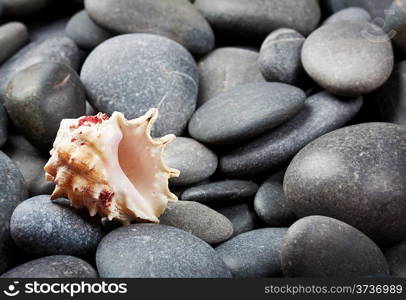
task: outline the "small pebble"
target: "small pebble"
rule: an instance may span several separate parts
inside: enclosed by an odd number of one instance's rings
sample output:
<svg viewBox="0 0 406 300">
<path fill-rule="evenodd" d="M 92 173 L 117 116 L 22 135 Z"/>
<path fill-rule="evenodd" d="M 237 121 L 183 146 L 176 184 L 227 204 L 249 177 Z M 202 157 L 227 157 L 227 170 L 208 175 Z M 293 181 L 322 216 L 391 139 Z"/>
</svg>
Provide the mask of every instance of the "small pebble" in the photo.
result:
<svg viewBox="0 0 406 300">
<path fill-rule="evenodd" d="M 244 203 L 245 204 L 240 204 L 229 206 L 215 208 L 217 209 L 215 210 L 222 214 L 230 220 L 233 225 L 233 235 L 231 236 L 236 236 L 242 233 L 250 231 L 256 228 L 257 224 L 257 217 L 252 207 L 248 204 Z"/>
</svg>

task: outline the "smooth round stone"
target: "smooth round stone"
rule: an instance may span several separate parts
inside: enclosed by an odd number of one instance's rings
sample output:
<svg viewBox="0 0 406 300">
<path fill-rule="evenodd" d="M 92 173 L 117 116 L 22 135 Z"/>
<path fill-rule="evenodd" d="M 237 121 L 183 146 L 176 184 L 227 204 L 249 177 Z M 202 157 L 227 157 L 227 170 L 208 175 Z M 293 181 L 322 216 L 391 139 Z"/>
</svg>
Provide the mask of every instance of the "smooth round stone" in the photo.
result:
<svg viewBox="0 0 406 300">
<path fill-rule="evenodd" d="M 266 1 L 260 0 L 196 0 L 195 4 L 216 31 L 217 30 L 240 36 L 256 36 L 259 38 L 263 38 L 272 31 L 279 28 L 291 28 L 296 30 L 305 35 L 309 34 L 319 23 L 321 13 L 318 1 L 314 0 L 306 0 L 302 1 L 288 0 L 283 1 L 275 0 L 270 0 Z"/>
<path fill-rule="evenodd" d="M 350 99 L 337 97 L 325 92 L 321 92 L 312 96 L 305 101 L 304 108 L 293 118 L 279 127 L 224 155 L 220 160 L 220 169 L 223 173 L 233 177 L 239 177 L 251 175 L 267 171 L 273 171 L 285 163 L 307 144 L 318 137 L 326 133 L 341 127 L 353 118 L 358 112 L 362 105 L 362 98 L 354 99 Z"/>
<path fill-rule="evenodd" d="M 1 223 L 0 230 L 0 273 L 4 272 L 10 265 L 10 260 L 13 256 L 12 243 L 9 230 L 10 226 L 10 219 L 13 212 L 17 205 L 28 197 L 28 193 L 25 185 L 24 178 L 12 160 L 1 151 L 0 152 L 0 225 Z"/>
<path fill-rule="evenodd" d="M 164 213 L 160 218 L 160 224 L 173 226 L 188 232 L 210 244 L 216 244 L 228 240 L 233 233 L 233 227 L 231 222 L 221 214 L 202 204 L 191 201 L 178 201 L 169 204 Z"/>
<path fill-rule="evenodd" d="M 135 224 L 129 226 L 120 228 L 111 232 L 103 239 L 99 245 L 96 256 L 96 260 L 97 268 L 101 277 L 108 278 L 220 278 L 224 277 L 229 278 L 231 274 L 223 262 L 218 256 L 212 247 L 200 239 L 187 232 L 170 226 L 155 224 Z"/>
<path fill-rule="evenodd" d="M 89 217 L 87 213 L 75 209 L 69 205 L 69 201 L 65 199 L 59 199 L 56 201 L 51 201 L 50 196 L 44 195 L 40 195 L 26 200 L 17 206 L 13 213 L 10 223 L 10 229 L 11 235 L 14 241 L 19 248 L 28 254 L 41 256 L 50 255 L 69 255 L 82 256 L 94 253 L 98 244 L 104 235 L 100 223 L 98 219 Z"/>
<path fill-rule="evenodd" d="M 94 23 L 90 18 L 85 10 L 82 10 L 74 15 L 67 24 L 66 28 L 66 32 L 67 36 L 74 40 L 79 47 L 86 50 L 91 50 L 98 46 L 99 44 L 113 36 L 113 34 L 101 27 Z"/>
<path fill-rule="evenodd" d="M 397 48 L 406 53 L 406 9 L 405 11 L 406 4 L 406 0 L 398 0 L 394 2 L 388 10 L 389 14 L 386 14 L 385 19 L 384 28 L 387 33 L 391 37 L 394 44 Z"/>
<path fill-rule="evenodd" d="M 180 170 L 180 176 L 177 178 L 171 178 L 170 183 L 177 186 L 182 186 L 194 184 L 209 178 L 217 170 L 218 160 L 216 154 L 202 144 L 190 138 L 179 137 L 167 145 L 164 152 L 164 159 L 167 165 L 172 168 Z"/>
<path fill-rule="evenodd" d="M 350 7 L 341 10 L 332 15 L 324 21 L 323 25 L 340 22 L 369 22 L 373 19 L 372 18 L 368 11 L 363 8 L 359 7 Z"/>
<path fill-rule="evenodd" d="M 14 268 L 1 276 L 3 278 L 97 278 L 98 276 L 96 271 L 90 264 L 83 260 L 72 256 L 60 255 L 56 255 L 54 256 L 49 256 L 30 261 Z"/>
<path fill-rule="evenodd" d="M 391 275 L 395 277 L 406 278 L 406 240 L 392 247 L 384 253 L 387 260 L 389 267 Z"/>
<path fill-rule="evenodd" d="M 198 66 L 200 77 L 199 97 L 198 104 L 201 105 L 210 100 L 219 94 L 240 85 L 256 82 L 263 82 L 265 81 L 259 69 L 258 59 L 259 55 L 258 52 L 248 49 L 233 47 L 227 47 L 223 48 L 218 48 L 199 61 Z"/>
<path fill-rule="evenodd" d="M 257 216 L 252 208 L 249 204 L 243 203 L 245 204 L 240 204 L 229 206 L 216 208 L 216 212 L 217 211 L 229 219 L 233 225 L 233 235 L 231 236 L 236 236 L 242 233 L 247 232 L 252 230 L 256 227 L 257 223 Z"/>
<path fill-rule="evenodd" d="M 4 14 L 10 17 L 24 17 L 38 12 L 42 10 L 48 6 L 51 2 L 50 0 L 3 0 L 4 6 Z"/>
<path fill-rule="evenodd" d="M 268 178 L 260 187 L 255 195 L 254 206 L 255 211 L 259 218 L 270 226 L 290 226 L 297 218 L 288 205 L 283 189 L 283 181 L 284 171 L 283 171 Z"/>
<path fill-rule="evenodd" d="M 0 147 L 2 147 L 5 143 L 7 139 L 8 135 L 8 126 L 9 122 L 8 120 L 8 116 L 4 107 L 1 103 L 0 105 Z"/>
<path fill-rule="evenodd" d="M 90 104 L 100 111 L 110 114 L 116 111 L 125 113 L 127 118 L 135 118 L 141 116 L 151 108 L 157 108 L 160 115 L 153 129 L 153 136 L 159 136 L 171 134 L 181 135 L 195 109 L 198 89 L 198 73 L 196 64 L 190 53 L 180 45 L 166 38 L 149 34 L 129 34 L 115 37 L 106 41 L 97 47 L 87 58 L 82 68 L 81 78 L 86 88 Z"/>
<path fill-rule="evenodd" d="M 259 59 L 259 63 L 260 69 L 264 77 L 269 81 L 274 81 L 292 84 L 296 84 L 304 72 L 301 60 L 301 52 L 305 39 L 303 35 L 292 29 L 278 29 L 270 34 L 263 43 L 260 50 Z"/>
<path fill-rule="evenodd" d="M 403 179 L 406 175 L 406 128 L 391 123 L 367 123 L 344 128 L 323 136 L 305 147 L 293 159 L 286 172 L 284 182 L 284 190 L 289 205 L 298 216 L 323 215 L 341 220 L 360 230 L 378 242 L 383 243 L 390 243 L 406 239 L 406 204 L 404 200 L 406 196 L 406 183 Z"/>
<path fill-rule="evenodd" d="M 258 185 L 252 181 L 236 180 L 226 180 L 224 181 L 214 182 L 206 184 L 195 186 L 188 189 L 183 192 L 181 198 L 182 200 L 191 201 L 195 201 L 209 206 L 226 205 L 230 205 L 251 200 L 258 189 Z"/>
<path fill-rule="evenodd" d="M 202 106 L 194 113 L 189 123 L 189 132 L 192 137 L 204 143 L 213 144 L 231 144 L 241 142 L 259 135 L 279 125 L 288 120 L 298 113 L 303 107 L 306 96 L 302 90 L 286 84 L 271 82 L 273 83 L 253 83 L 237 87 L 230 90 L 219 95 Z"/>
<path fill-rule="evenodd" d="M 287 228 L 265 228 L 251 231 L 241 234 L 222 244 L 215 249 L 217 253 L 223 260 L 232 273 L 233 278 L 249 278 L 272 277 L 281 277 L 282 274 L 280 257 L 283 239 L 287 231 Z"/>
<path fill-rule="evenodd" d="M 51 149 L 61 122 L 64 119 L 74 119 L 84 115 L 86 111 L 86 97 L 84 88 L 77 73 L 67 65 L 58 63 L 46 62 L 41 62 L 25 69 L 16 74 L 10 81 L 6 91 L 5 100 L 4 104 L 11 119 L 16 126 L 25 137 L 37 147 L 42 150 L 47 152 Z"/>
<path fill-rule="evenodd" d="M 197 54 L 203 54 L 209 52 L 214 46 L 214 35 L 208 23 L 192 4 L 187 0 L 156 0 L 152 1 L 136 0 L 118 0 L 114 1 L 106 0 L 86 0 L 85 3 L 86 10 L 92 19 L 101 26 L 110 30 L 121 34 L 126 33 L 134 33 L 141 32 L 161 35 L 171 39 L 181 44 L 190 51 Z"/>
<path fill-rule="evenodd" d="M 377 276 L 384 276 L 389 274 L 388 266 L 383 254 L 376 244 L 364 234 L 353 227 L 345 223 L 332 218 L 321 216 L 309 216 L 301 219 L 293 224 L 289 229 L 284 239 L 281 256 L 283 274 L 287 277 L 354 277 Z"/>
<path fill-rule="evenodd" d="M 327 90 L 335 94 L 343 96 L 357 96 L 369 93 L 378 88 L 387 80 L 393 69 L 394 61 L 392 45 L 385 32 L 380 28 L 370 23 L 362 22 L 339 22 L 325 25 L 313 32 L 306 40 L 303 46 L 302 53 L 302 63 L 307 73 L 320 85 Z"/>
<path fill-rule="evenodd" d="M 0 51 L 0 64 L 7 60 L 10 56 L 14 55 L 20 48 L 24 46 L 28 39 L 28 33 L 27 29 L 25 25 L 19 22 L 11 22 L 0 26 L 0 42 L 1 46 Z"/>
<path fill-rule="evenodd" d="M 77 70 L 79 66 L 79 53 L 76 44 L 71 40 L 67 38 L 51 38 L 42 41 L 31 43 L 23 48 L 12 57 L 6 61 L 3 65 L 0 66 L 0 78 L 2 78 L 0 85 L 0 102 L 3 102 L 9 80 L 13 78 L 17 73 L 31 66 L 40 62 L 49 62 L 60 63 L 68 65 L 74 69 Z"/>
<path fill-rule="evenodd" d="M 370 13 L 373 18 L 383 18 L 388 9 L 394 0 L 378 0 L 380 1 L 372 0 L 325 0 L 321 1 L 326 11 L 332 13 L 337 12 L 349 7 L 360 7 L 366 9 Z"/>
<path fill-rule="evenodd" d="M 43 195 L 49 195 L 54 191 L 54 183 L 45 181 L 44 170 L 44 166 L 47 162 L 48 158 L 45 156 L 31 144 L 22 136 L 15 135 L 11 135 L 3 149 L 3 150 L 13 161 L 21 172 L 25 180 L 30 196 Z"/>
</svg>

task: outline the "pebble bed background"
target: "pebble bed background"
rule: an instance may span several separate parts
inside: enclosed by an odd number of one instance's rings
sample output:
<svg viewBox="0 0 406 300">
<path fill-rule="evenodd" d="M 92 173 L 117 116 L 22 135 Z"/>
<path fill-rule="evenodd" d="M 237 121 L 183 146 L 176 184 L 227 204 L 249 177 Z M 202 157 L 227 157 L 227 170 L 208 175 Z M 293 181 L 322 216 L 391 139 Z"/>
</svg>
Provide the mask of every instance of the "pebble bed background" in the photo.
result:
<svg viewBox="0 0 406 300">
<path fill-rule="evenodd" d="M 18 0 L 0 0 L 0 277 L 187 277 L 253 278 L 258 277 L 406 277 L 406 104 L 406 0 L 234 0 Z M 133 224 L 127 227 L 88 216 L 88 212 L 71 208 L 67 199 L 49 200 L 54 185 L 45 182 L 43 169 L 61 120 L 99 112 L 121 111 L 130 119 L 142 115 L 151 107 L 159 108 L 160 116 L 153 130 L 155 136 L 173 133 L 179 136 L 165 151 L 167 165 L 181 170 L 181 176 L 170 181 L 171 188 L 182 200 L 169 206 L 158 224 Z"/>
</svg>

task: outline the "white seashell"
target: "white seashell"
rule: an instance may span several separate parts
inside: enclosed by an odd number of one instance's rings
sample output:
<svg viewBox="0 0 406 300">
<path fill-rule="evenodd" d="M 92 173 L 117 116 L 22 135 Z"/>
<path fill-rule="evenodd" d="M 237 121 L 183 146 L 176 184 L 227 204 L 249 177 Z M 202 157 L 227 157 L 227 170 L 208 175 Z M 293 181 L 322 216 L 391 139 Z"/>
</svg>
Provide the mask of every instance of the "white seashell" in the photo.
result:
<svg viewBox="0 0 406 300">
<path fill-rule="evenodd" d="M 150 134 L 151 128 L 158 115 L 157 109 L 151 109 L 143 116 L 133 120 L 127 120 L 120 112 L 114 112 L 110 118 L 104 114 L 100 113 L 96 116 L 89 116 L 76 119 L 66 119 L 62 121 L 51 152 L 51 157 L 45 166 L 46 180 L 55 182 L 56 187 L 50 199 L 62 197 L 69 198 L 73 207 L 86 207 L 92 216 L 98 213 L 110 220 L 115 219 L 125 224 L 135 221 L 159 222 L 158 218 L 166 208 L 168 201 L 176 201 L 177 197 L 170 192 L 168 185 L 169 178 L 178 177 L 180 172 L 175 169 L 168 168 L 163 161 L 163 152 L 166 144 L 175 139 L 175 135 L 168 135 L 158 139 L 153 139 Z"/>
</svg>

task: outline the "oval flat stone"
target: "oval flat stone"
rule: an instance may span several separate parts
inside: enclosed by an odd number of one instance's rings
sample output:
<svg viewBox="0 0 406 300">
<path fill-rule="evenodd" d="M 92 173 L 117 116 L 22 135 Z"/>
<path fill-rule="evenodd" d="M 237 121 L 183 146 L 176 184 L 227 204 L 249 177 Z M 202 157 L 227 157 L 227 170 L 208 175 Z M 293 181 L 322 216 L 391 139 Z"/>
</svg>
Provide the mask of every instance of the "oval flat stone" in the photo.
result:
<svg viewBox="0 0 406 300">
<path fill-rule="evenodd" d="M 192 137 L 202 142 L 212 144 L 229 144 L 241 142 L 256 136 L 269 130 L 277 126 L 296 115 L 303 107 L 306 96 L 302 90 L 292 86 L 280 83 L 252 83 L 245 85 L 236 87 L 217 96 L 199 108 L 193 115 L 189 123 L 189 132 Z"/>
<path fill-rule="evenodd" d="M 8 120 L 8 116 L 5 110 L 3 105 L 0 104 L 0 147 L 2 147 L 5 143 L 7 139 L 8 135 L 8 126 L 9 122 Z"/>
<path fill-rule="evenodd" d="M 179 201 L 169 204 L 164 213 L 159 219 L 161 224 L 166 225 L 173 226 L 188 232 L 210 244 L 216 244 L 228 240 L 233 233 L 233 227 L 231 222 L 226 217 L 204 205 L 193 201 Z"/>
<path fill-rule="evenodd" d="M 45 40 L 31 43 L 26 46 L 0 66 L 0 76 L 2 79 L 0 85 L 0 102 L 3 103 L 6 90 L 9 80 L 15 76 L 19 72 L 31 66 L 40 62 L 51 62 L 65 64 L 77 70 L 79 65 L 79 53 L 76 44 L 71 40 L 67 38 L 51 38 Z"/>
<path fill-rule="evenodd" d="M 281 256 L 283 273 L 287 277 L 350 277 L 383 276 L 389 274 L 388 266 L 383 254 L 376 244 L 365 235 L 353 227 L 345 223 L 332 218 L 321 216 L 310 216 L 301 219 L 292 225 L 289 229 L 284 239 Z"/>
<path fill-rule="evenodd" d="M 269 81 L 275 81 L 290 84 L 296 84 L 304 73 L 303 67 L 301 61 L 301 52 L 303 44 L 305 40 L 304 36 L 294 30 L 283 28 L 274 31 L 266 38 L 261 47 L 259 58 L 259 63 L 260 69 L 264 77 Z"/>
<path fill-rule="evenodd" d="M 364 8 L 358 7 L 350 7 L 341 10 L 335 13 L 325 20 L 323 24 L 324 25 L 331 23 L 342 22 L 370 22 L 372 19 L 371 15 Z"/>
<path fill-rule="evenodd" d="M 380 87 L 388 78 L 392 71 L 394 63 L 394 57 L 391 43 L 386 34 L 382 29 L 370 23 L 362 22 L 339 22 L 325 25 L 313 32 L 306 40 L 303 46 L 302 53 L 302 63 L 307 73 L 320 85 L 327 90 L 335 94 L 351 97 L 366 94 Z"/>
<path fill-rule="evenodd" d="M 66 32 L 67 36 L 74 40 L 79 47 L 86 50 L 91 50 L 107 39 L 112 38 L 113 34 L 101 27 L 94 23 L 90 18 L 85 10 L 82 10 L 74 15 L 69 21 L 66 27 Z"/>
<path fill-rule="evenodd" d="M 258 59 L 259 55 L 255 50 L 233 47 L 225 47 L 223 48 L 217 48 L 199 61 L 198 66 L 200 77 L 199 97 L 198 102 L 199 106 L 210 100 L 219 94 L 240 85 L 256 82 L 263 82 L 265 81 L 259 69 Z"/>
<path fill-rule="evenodd" d="M 257 217 L 252 207 L 248 204 L 244 203 L 245 204 L 239 204 L 230 206 L 220 207 L 216 208 L 216 212 L 217 211 L 229 219 L 233 225 L 233 235 L 231 236 L 236 236 L 242 233 L 247 232 L 252 230 L 256 227 L 257 223 Z"/>
<path fill-rule="evenodd" d="M 161 136 L 167 134 L 172 134 L 180 135 L 184 130 L 195 109 L 198 89 L 198 73 L 196 64 L 189 52 L 180 45 L 166 38 L 149 34 L 129 34 L 115 37 L 98 46 L 87 58 L 82 68 L 81 78 L 86 88 L 90 104 L 100 111 L 110 114 L 116 111 L 124 112 L 128 119 L 139 117 L 145 113 L 151 108 L 157 108 L 160 115 L 153 129 L 154 136 Z"/>
<path fill-rule="evenodd" d="M 314 0 L 304 0 L 302 1 L 288 0 L 281 1 L 277 0 L 270 0 L 266 1 L 260 0 L 196 0 L 195 4 L 213 27 L 216 30 L 239 36 L 250 37 L 255 36 L 259 38 L 263 38 L 272 31 L 279 28 L 292 28 L 306 35 L 312 31 L 318 24 L 321 12 L 318 1 Z"/>
<path fill-rule="evenodd" d="M 1 276 L 1 278 L 97 278 L 98 276 L 96 271 L 90 264 L 83 260 L 72 256 L 60 255 L 56 255 L 54 256 L 48 256 L 33 260 L 14 268 Z"/>
<path fill-rule="evenodd" d="M 212 278 L 231 277 L 231 274 L 223 262 L 212 248 L 208 244 L 189 233 L 174 227 L 156 224 L 135 224 L 114 230 L 107 235 L 99 245 L 96 256 L 96 263 L 100 276 L 106 278 Z"/>
<path fill-rule="evenodd" d="M 385 252 L 385 256 L 387 260 L 389 267 L 391 275 L 395 277 L 406 278 L 406 240 L 392 247 Z"/>
<path fill-rule="evenodd" d="M 74 119 L 85 115 L 86 109 L 86 100 L 85 91 L 78 75 L 68 65 L 49 62 L 41 62 L 25 69 L 16 74 L 10 81 L 7 87 L 4 104 L 13 123 L 27 139 L 40 149 L 47 152 L 51 149 L 61 122 L 64 119 Z"/>
<path fill-rule="evenodd" d="M 2 45 L 0 49 L 0 64 L 7 60 L 10 56 L 14 55 L 20 48 L 24 46 L 28 39 L 28 33 L 27 29 L 25 25 L 19 22 L 11 22 L 0 26 L 0 44 Z"/>
<path fill-rule="evenodd" d="M 351 120 L 361 108 L 362 102 L 361 98 L 355 99 L 351 99 L 336 97 L 326 92 L 322 92 L 308 98 L 305 102 L 304 108 L 292 119 L 273 130 L 225 154 L 220 160 L 220 169 L 224 174 L 234 177 L 239 177 L 251 175 L 267 171 L 271 171 L 275 170 L 290 159 L 302 148 L 307 144 L 318 137 L 328 132 L 341 127 Z"/>
<path fill-rule="evenodd" d="M 406 183 L 403 179 L 406 175 L 406 128 L 394 124 L 384 123 L 367 123 L 347 127 L 330 133 L 321 137 L 305 147 L 293 159 L 286 172 L 284 182 L 284 191 L 290 207 L 298 216 L 323 215 L 335 218 L 343 221 L 362 231 L 379 243 L 388 243 L 406 240 L 406 201 Z"/>
<path fill-rule="evenodd" d="M 248 278 L 271 277 L 280 277 L 282 273 L 280 257 L 283 239 L 287 231 L 287 228 L 265 228 L 251 231 L 241 234 L 222 244 L 215 249 L 217 253 L 223 260 L 232 273 L 233 278 Z"/>
<path fill-rule="evenodd" d="M 297 218 L 288 205 L 283 189 L 283 177 L 285 172 L 283 171 L 268 178 L 260 187 L 255 195 L 254 206 L 255 211 L 259 218 L 271 226 L 290 226 Z"/>
<path fill-rule="evenodd" d="M 182 186 L 194 184 L 209 178 L 217 170 L 218 159 L 215 153 L 203 145 L 191 138 L 178 137 L 172 142 L 167 145 L 164 152 L 164 160 L 169 167 L 177 169 L 181 172 L 179 178 L 171 178 L 170 183 L 177 186 Z"/>
<path fill-rule="evenodd" d="M 31 198 L 21 203 L 14 211 L 10 223 L 10 230 L 13 240 L 20 249 L 27 253 L 40 256 L 61 254 L 68 255 L 84 256 L 95 252 L 98 244 L 104 235 L 100 223 L 97 218 L 91 218 L 86 214 L 70 207 L 69 202 L 62 199 L 55 201 L 51 201 L 49 196 L 42 195 Z"/>
<path fill-rule="evenodd" d="M 209 52 L 214 46 L 214 35 L 208 23 L 192 4 L 187 0 L 156 0 L 152 1 L 136 0 L 85 0 L 85 6 L 86 10 L 92 19 L 101 26 L 110 30 L 121 34 L 126 33 L 135 33 L 139 32 L 157 34 L 170 38 L 181 44 L 194 53 L 201 54 Z"/>
<path fill-rule="evenodd" d="M 28 193 L 25 184 L 23 176 L 10 158 L 0 151 L 0 225 L 0 240 L 1 244 L 0 251 L 0 273 L 4 272 L 10 265 L 10 260 L 14 254 L 12 242 L 10 235 L 10 218 L 16 206 L 28 197 Z"/>
</svg>

